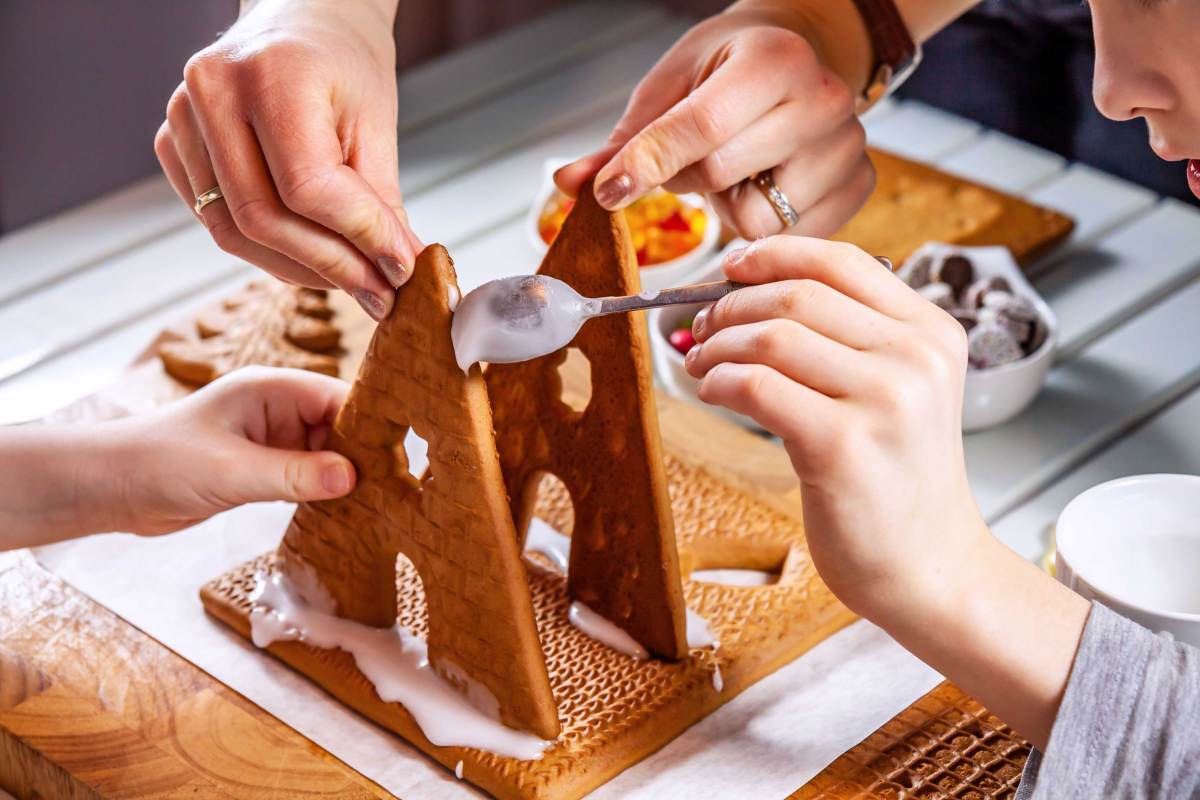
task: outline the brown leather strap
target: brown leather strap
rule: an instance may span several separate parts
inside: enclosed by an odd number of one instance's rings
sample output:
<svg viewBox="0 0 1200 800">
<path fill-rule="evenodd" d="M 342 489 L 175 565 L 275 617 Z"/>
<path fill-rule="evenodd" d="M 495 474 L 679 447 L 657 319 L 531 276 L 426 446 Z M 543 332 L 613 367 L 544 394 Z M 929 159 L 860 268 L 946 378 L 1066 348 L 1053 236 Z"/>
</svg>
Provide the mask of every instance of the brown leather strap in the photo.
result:
<svg viewBox="0 0 1200 800">
<path fill-rule="evenodd" d="M 900 13 L 894 0 L 853 0 L 865 23 L 868 34 L 875 52 L 876 62 L 871 70 L 873 75 L 880 66 L 885 64 L 897 70 L 912 59 L 916 51 L 916 46 Z"/>
</svg>

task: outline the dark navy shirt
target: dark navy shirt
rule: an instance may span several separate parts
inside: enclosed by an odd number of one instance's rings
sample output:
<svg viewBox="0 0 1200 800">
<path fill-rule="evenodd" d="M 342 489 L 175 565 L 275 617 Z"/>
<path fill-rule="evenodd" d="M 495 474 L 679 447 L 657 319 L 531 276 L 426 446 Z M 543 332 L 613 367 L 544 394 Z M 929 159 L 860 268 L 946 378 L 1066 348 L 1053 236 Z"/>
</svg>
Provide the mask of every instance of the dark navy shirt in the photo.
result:
<svg viewBox="0 0 1200 800">
<path fill-rule="evenodd" d="M 1042 25 L 1050 24 L 1079 35 L 1091 38 L 1090 9 L 1080 0 L 984 0 L 973 12 L 977 14 L 1006 19 L 1017 24 Z"/>
</svg>

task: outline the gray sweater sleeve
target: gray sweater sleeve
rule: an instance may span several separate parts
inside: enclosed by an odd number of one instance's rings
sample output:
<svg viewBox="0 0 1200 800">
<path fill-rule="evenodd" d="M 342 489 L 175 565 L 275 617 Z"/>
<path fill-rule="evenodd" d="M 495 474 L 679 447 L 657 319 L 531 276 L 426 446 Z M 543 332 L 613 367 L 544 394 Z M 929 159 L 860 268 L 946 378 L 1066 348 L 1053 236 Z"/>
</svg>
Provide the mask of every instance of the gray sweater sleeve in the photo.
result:
<svg viewBox="0 0 1200 800">
<path fill-rule="evenodd" d="M 1200 649 L 1174 641 L 1169 634 L 1156 634 L 1094 602 L 1045 754 L 1033 751 L 1017 794 L 1018 800 L 1042 800 L 1064 798 L 1200 798 Z"/>
</svg>

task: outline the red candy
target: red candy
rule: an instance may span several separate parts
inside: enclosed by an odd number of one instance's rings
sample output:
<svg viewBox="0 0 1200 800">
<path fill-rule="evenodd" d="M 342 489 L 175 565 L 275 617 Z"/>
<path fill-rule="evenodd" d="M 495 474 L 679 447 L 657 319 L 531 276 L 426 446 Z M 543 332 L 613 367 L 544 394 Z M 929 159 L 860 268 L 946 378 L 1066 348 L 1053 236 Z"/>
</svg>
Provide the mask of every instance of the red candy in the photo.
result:
<svg viewBox="0 0 1200 800">
<path fill-rule="evenodd" d="M 687 328 L 682 328 L 671 332 L 668 338 L 670 344 L 680 353 L 685 355 L 696 343 L 696 342 L 691 330 Z"/>
</svg>

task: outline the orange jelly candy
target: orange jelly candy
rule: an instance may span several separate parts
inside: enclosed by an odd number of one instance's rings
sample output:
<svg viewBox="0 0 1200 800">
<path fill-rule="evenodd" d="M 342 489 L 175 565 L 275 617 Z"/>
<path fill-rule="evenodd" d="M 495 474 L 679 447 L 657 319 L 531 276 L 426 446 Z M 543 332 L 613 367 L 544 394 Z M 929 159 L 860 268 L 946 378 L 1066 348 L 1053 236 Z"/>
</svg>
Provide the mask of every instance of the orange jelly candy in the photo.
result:
<svg viewBox="0 0 1200 800">
<path fill-rule="evenodd" d="M 684 202 L 674 193 L 658 190 L 632 203 L 624 212 L 632 235 L 639 265 L 644 267 L 663 263 L 679 257 L 698 246 L 703 239 L 707 223 L 706 215 L 702 209 Z M 547 203 L 539 218 L 539 236 L 548 244 L 552 243 L 575 201 L 557 192 Z"/>
</svg>

